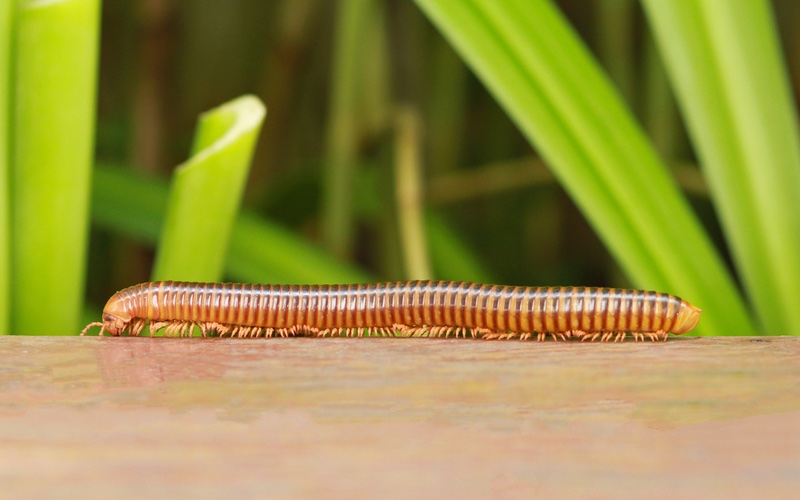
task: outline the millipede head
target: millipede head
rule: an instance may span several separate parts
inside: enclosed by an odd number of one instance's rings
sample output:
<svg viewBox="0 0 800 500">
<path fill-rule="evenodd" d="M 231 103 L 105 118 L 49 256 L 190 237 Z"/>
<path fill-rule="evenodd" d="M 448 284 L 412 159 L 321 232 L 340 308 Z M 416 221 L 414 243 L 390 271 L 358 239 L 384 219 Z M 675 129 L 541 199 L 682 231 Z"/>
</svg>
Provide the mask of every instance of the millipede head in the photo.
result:
<svg viewBox="0 0 800 500">
<path fill-rule="evenodd" d="M 101 331 L 103 330 L 117 336 L 121 334 L 129 325 L 133 318 L 128 311 L 124 301 L 119 293 L 115 293 L 106 304 L 103 311 L 103 326 Z"/>
</svg>

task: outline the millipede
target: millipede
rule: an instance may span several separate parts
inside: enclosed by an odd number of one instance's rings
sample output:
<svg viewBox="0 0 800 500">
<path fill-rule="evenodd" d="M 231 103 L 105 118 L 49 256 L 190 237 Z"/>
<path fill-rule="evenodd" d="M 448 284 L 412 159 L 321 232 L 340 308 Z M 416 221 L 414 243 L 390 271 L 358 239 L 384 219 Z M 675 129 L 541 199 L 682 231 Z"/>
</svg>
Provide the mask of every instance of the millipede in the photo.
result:
<svg viewBox="0 0 800 500">
<path fill-rule="evenodd" d="M 165 336 L 191 336 L 198 330 L 205 337 L 215 332 L 220 336 L 242 337 L 337 336 L 464 337 L 495 339 L 579 340 L 583 341 L 666 340 L 669 333 L 682 334 L 692 330 L 699 322 L 701 309 L 678 297 L 661 292 L 607 288 L 575 287 L 519 287 L 448 281 L 417 281 L 347 285 L 273 285 L 160 281 L 139 284 L 119 291 L 110 298 L 103 310 L 103 321 L 90 323 L 80 334 L 84 336 L 91 327 L 100 326 L 100 333 L 139 335 L 149 323 L 150 334 L 163 328 Z"/>
</svg>

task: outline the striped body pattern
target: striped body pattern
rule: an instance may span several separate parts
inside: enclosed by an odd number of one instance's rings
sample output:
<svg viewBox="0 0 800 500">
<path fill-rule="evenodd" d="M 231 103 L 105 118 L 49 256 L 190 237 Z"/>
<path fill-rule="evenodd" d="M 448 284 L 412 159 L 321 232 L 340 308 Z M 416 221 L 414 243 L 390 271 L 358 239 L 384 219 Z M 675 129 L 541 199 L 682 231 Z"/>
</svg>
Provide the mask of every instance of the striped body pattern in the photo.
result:
<svg viewBox="0 0 800 500">
<path fill-rule="evenodd" d="M 629 331 L 635 340 L 665 340 L 669 332 L 680 334 L 695 328 L 701 311 L 686 301 L 666 293 L 607 288 L 565 287 L 518 287 L 447 281 L 419 281 L 350 285 L 313 285 L 309 286 L 201 283 L 163 281 L 139 284 L 120 291 L 110 298 L 104 309 L 103 322 L 87 325 L 82 334 L 93 326 L 101 326 L 101 333 L 139 335 L 148 321 L 151 333 L 166 326 L 165 335 L 192 335 L 196 326 L 205 337 L 210 332 L 241 337 L 310 335 L 325 336 L 362 336 L 369 333 L 387 336 L 479 336 L 486 339 L 538 338 L 623 341 Z"/>
</svg>

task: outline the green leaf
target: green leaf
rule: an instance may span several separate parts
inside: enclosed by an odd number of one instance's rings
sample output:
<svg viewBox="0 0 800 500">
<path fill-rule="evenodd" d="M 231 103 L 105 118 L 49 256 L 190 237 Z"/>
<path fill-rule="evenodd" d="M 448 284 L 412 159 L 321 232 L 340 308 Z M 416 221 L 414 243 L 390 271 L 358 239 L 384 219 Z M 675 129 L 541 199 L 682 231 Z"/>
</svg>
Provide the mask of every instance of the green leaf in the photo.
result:
<svg viewBox="0 0 800 500">
<path fill-rule="evenodd" d="M 551 2 L 542 0 L 415 0 L 432 21 L 441 30 L 539 152 L 632 281 L 639 287 L 666 291 L 684 297 L 706 310 L 697 333 L 724 335 L 738 334 L 753 335 L 755 330 L 731 276 L 659 158 L 607 79 L 578 37 Z"/>
<path fill-rule="evenodd" d="M 98 0 L 24 1 L 18 2 L 15 20 L 14 63 L 12 90 L 11 170 L 12 280 L 12 332 L 23 334 L 68 334 L 75 331 L 81 319 L 85 273 L 90 183 L 95 122 L 95 97 L 100 5 Z"/>
<path fill-rule="evenodd" d="M 0 335 L 9 333 L 10 323 L 9 319 L 11 282 L 10 273 L 10 228 L 9 197 L 10 193 L 8 184 L 10 159 L 9 143 L 10 133 L 10 116 L 9 112 L 11 75 L 11 54 L 13 2 L 9 0 L 0 0 Z"/>
<path fill-rule="evenodd" d="M 760 0 L 744 0 L 731 2 L 687 0 L 645 0 L 643 4 L 653 27 L 697 151 L 737 267 L 766 332 L 772 334 L 800 334 L 800 310 L 797 306 L 800 288 L 800 208 L 797 201 L 800 190 L 800 136 L 786 72 L 780 57 L 775 24 L 771 16 L 768 3 Z"/>
<path fill-rule="evenodd" d="M 222 275 L 232 227 L 236 218 L 255 145 L 266 111 L 260 100 L 253 96 L 243 96 L 202 115 L 197 130 L 191 158 L 175 170 L 168 199 L 166 216 L 159 242 L 153 274 L 153 280 L 219 281 Z"/>
<path fill-rule="evenodd" d="M 354 229 L 352 201 L 355 167 L 357 161 L 359 102 L 361 95 L 358 75 L 364 50 L 363 42 L 370 17 L 372 0 L 342 0 L 337 11 L 334 46 L 331 101 L 328 121 L 326 147 L 326 162 L 324 174 L 322 198 L 322 234 L 326 246 L 339 257 L 348 257 L 352 252 Z"/>
</svg>

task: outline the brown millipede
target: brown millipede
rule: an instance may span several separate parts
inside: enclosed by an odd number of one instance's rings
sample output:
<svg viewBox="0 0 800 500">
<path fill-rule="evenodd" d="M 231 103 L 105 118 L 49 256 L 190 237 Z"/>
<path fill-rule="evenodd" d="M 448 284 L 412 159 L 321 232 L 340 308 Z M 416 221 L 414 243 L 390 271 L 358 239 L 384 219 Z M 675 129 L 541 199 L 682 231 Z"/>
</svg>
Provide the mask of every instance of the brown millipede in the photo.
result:
<svg viewBox="0 0 800 500">
<path fill-rule="evenodd" d="M 694 328 L 699 320 L 701 310 L 683 299 L 665 293 L 608 288 L 568 287 L 518 287 L 447 281 L 419 281 L 350 285 L 312 285 L 308 286 L 202 283 L 162 281 L 135 285 L 114 294 L 105 305 L 102 322 L 88 324 L 81 335 L 94 326 L 101 326 L 101 333 L 139 335 L 148 321 L 151 333 L 166 326 L 165 335 L 191 335 L 196 326 L 205 337 L 210 331 L 241 337 L 312 335 L 323 336 L 361 336 L 369 332 L 385 336 L 480 336 L 487 339 L 538 338 L 620 341 L 630 332 L 634 340 L 666 340 L 668 333 L 683 334 Z"/>
</svg>

